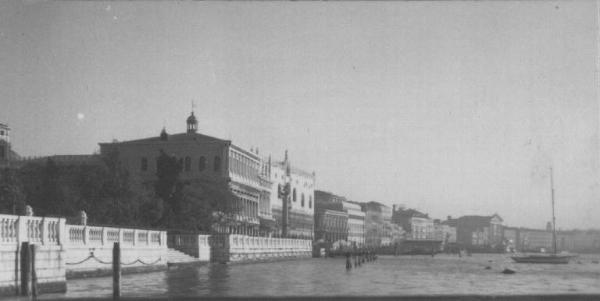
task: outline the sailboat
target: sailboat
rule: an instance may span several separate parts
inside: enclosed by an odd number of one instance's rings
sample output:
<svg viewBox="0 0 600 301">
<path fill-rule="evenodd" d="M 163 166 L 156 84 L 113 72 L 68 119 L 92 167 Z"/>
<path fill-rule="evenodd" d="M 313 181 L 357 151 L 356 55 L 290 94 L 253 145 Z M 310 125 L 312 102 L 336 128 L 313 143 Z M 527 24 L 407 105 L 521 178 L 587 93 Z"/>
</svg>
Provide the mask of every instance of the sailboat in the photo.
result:
<svg viewBox="0 0 600 301">
<path fill-rule="evenodd" d="M 556 221 L 555 217 L 554 198 L 553 175 L 552 167 L 550 169 L 551 194 L 552 204 L 552 217 L 553 245 L 553 249 L 552 253 L 548 254 L 534 254 L 515 256 L 510 257 L 516 262 L 519 263 L 530 263 L 553 264 L 568 264 L 571 258 L 576 256 L 569 254 L 557 254 L 556 228 L 555 225 Z"/>
</svg>

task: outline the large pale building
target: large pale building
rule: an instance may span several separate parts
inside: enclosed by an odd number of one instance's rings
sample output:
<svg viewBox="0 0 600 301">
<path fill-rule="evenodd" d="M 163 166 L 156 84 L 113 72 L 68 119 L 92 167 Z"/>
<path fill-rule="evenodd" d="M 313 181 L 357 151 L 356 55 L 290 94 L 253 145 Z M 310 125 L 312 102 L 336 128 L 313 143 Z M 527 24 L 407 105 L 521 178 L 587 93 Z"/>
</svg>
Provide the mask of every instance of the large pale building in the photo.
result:
<svg viewBox="0 0 600 301">
<path fill-rule="evenodd" d="M 268 213 L 260 212 L 260 203 L 269 200 L 271 188 L 258 154 L 238 146 L 229 141 L 197 133 L 197 121 L 193 111 L 186 121 L 188 130 L 184 133 L 168 134 L 164 130 L 157 136 L 135 140 L 107 143 L 100 143 L 100 153 L 105 154 L 116 150 L 121 165 L 129 172 L 133 184 L 150 189 L 156 179 L 158 157 L 163 152 L 168 155 L 177 158 L 182 168 L 180 178 L 184 181 L 192 182 L 197 181 L 211 182 L 218 181 L 225 181 L 231 190 L 237 197 L 235 205 L 239 212 L 234 217 L 238 222 L 239 226 L 230 226 L 225 229 L 217 229 L 223 232 L 253 235 L 259 234 L 259 216 L 263 215 L 268 217 Z"/>
<path fill-rule="evenodd" d="M 286 152 L 286 153 L 283 161 L 272 161 L 268 158 L 270 169 L 270 177 L 272 184 L 270 196 L 270 208 L 272 216 L 276 222 L 277 227 L 280 235 L 283 221 L 284 210 L 283 203 L 284 201 L 278 192 L 289 182 L 290 186 L 288 209 L 288 219 L 287 232 L 288 236 L 308 238 L 312 238 L 314 233 L 314 212 L 315 214 L 314 201 L 315 173 L 308 172 L 296 167 L 291 164 Z"/>
</svg>

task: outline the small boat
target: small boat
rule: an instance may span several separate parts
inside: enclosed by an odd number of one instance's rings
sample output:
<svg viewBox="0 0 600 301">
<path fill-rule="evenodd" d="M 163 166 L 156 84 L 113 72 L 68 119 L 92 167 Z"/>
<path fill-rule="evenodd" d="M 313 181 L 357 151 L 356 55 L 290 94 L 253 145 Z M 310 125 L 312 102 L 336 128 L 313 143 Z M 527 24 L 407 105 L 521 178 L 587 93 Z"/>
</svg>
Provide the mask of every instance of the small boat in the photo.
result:
<svg viewBox="0 0 600 301">
<path fill-rule="evenodd" d="M 550 168 L 551 195 L 552 203 L 552 220 L 553 242 L 553 248 L 552 253 L 548 254 L 541 253 L 539 254 L 532 254 L 516 256 L 510 257 L 517 263 L 525 263 L 548 264 L 568 264 L 570 259 L 577 256 L 570 254 L 557 254 L 556 229 L 555 225 L 556 221 L 555 216 L 554 202 L 554 198 L 553 175 L 552 168 Z"/>
</svg>

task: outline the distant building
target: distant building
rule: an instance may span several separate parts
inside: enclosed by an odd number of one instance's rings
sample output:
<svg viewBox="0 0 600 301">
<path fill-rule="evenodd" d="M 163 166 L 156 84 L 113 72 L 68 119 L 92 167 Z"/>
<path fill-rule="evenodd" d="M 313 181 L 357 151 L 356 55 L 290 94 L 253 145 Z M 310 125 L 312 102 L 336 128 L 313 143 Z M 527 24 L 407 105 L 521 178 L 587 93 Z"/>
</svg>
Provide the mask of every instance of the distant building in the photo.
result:
<svg viewBox="0 0 600 301">
<path fill-rule="evenodd" d="M 498 250 L 503 247 L 503 242 L 502 219 L 499 215 L 495 214 L 490 216 L 463 216 L 457 219 L 457 243 L 466 248 L 473 250 Z"/>
<path fill-rule="evenodd" d="M 361 204 L 362 209 L 365 213 L 365 245 L 372 247 L 377 247 L 391 244 L 394 233 L 392 234 L 393 228 L 390 224 L 391 218 L 391 211 L 389 207 L 378 202 L 373 201 Z"/>
<path fill-rule="evenodd" d="M 557 247 L 559 251 L 562 250 L 583 253 L 600 253 L 600 230 L 572 230 L 570 231 L 557 231 Z"/>
<path fill-rule="evenodd" d="M 10 166 L 12 162 L 13 162 L 19 159 L 19 155 L 13 151 L 10 139 L 10 130 L 11 130 L 7 124 L 0 123 L 0 168 Z"/>
<path fill-rule="evenodd" d="M 517 245 L 519 242 L 519 230 L 518 228 L 510 227 L 503 227 L 503 239 L 508 251 L 510 252 L 514 251 L 518 251 Z"/>
<path fill-rule="evenodd" d="M 272 212 L 272 195 L 274 192 L 276 197 L 277 193 L 272 191 L 273 189 L 273 180 L 271 176 L 271 159 L 269 157 L 260 161 L 260 170 L 258 176 L 260 189 L 259 206 L 258 212 L 260 227 L 259 227 L 261 235 L 271 235 L 277 232 L 276 222 L 274 219 Z M 258 156 L 258 150 L 256 152 Z"/>
<path fill-rule="evenodd" d="M 29 163 L 44 164 L 50 160 L 55 164 L 63 166 L 70 165 L 93 165 L 100 164 L 102 159 L 99 155 L 89 154 L 84 154 L 82 155 L 55 155 L 45 156 L 27 157 L 23 157 L 13 162 L 17 166 L 22 166 Z"/>
<path fill-rule="evenodd" d="M 290 183 L 290 200 L 288 218 L 288 235 L 308 238 L 312 238 L 314 233 L 314 222 L 315 208 L 314 199 L 315 173 L 308 172 L 296 167 L 291 164 L 286 152 L 285 157 L 283 161 L 269 162 L 271 168 L 270 175 L 271 182 L 273 183 L 270 196 L 270 204 L 273 217 L 276 221 L 279 231 L 281 231 L 283 208 L 283 201 L 278 195 L 278 191 L 288 180 Z M 288 167 L 289 168 L 290 178 L 286 180 Z"/>
<path fill-rule="evenodd" d="M 234 205 L 238 210 L 235 219 L 240 225 L 214 229 L 220 232 L 253 235 L 257 235 L 259 231 L 259 203 L 267 198 L 265 178 L 258 177 L 261 173 L 261 158 L 255 153 L 238 146 L 229 141 L 197 133 L 197 121 L 193 111 L 186 121 L 187 129 L 186 133 L 167 134 L 165 129 L 157 136 L 129 141 L 106 143 L 100 143 L 100 154 L 107 154 L 116 150 L 121 164 L 128 172 L 133 185 L 147 189 L 152 189 L 152 185 L 156 180 L 157 160 L 162 152 L 178 159 L 182 169 L 180 176 L 182 180 L 190 182 L 198 181 L 208 183 L 216 181 L 225 181 L 237 199 Z"/>
<path fill-rule="evenodd" d="M 395 208 L 392 219 L 393 223 L 399 225 L 406 233 L 406 238 L 413 240 L 433 240 L 435 232 L 433 220 L 428 215 L 413 209 Z"/>
<path fill-rule="evenodd" d="M 453 250 L 456 249 L 457 237 L 457 220 L 452 218 L 451 216 L 448 216 L 446 220 L 442 221 L 441 222 L 442 229 L 443 235 L 444 246 L 449 250 Z"/>
<path fill-rule="evenodd" d="M 322 241 L 330 245 L 336 242 L 343 241 L 348 241 L 348 223 L 349 217 L 348 213 L 344 210 L 344 206 L 341 200 L 337 196 L 321 191 L 315 191 L 315 241 Z"/>
<path fill-rule="evenodd" d="M 348 200 L 342 196 L 334 195 L 333 193 L 317 190 L 315 193 L 315 201 L 321 204 L 332 203 L 341 204 L 340 210 L 348 214 L 347 241 L 356 246 L 363 246 L 365 242 L 365 214 L 362 210 L 360 204 Z"/>
</svg>

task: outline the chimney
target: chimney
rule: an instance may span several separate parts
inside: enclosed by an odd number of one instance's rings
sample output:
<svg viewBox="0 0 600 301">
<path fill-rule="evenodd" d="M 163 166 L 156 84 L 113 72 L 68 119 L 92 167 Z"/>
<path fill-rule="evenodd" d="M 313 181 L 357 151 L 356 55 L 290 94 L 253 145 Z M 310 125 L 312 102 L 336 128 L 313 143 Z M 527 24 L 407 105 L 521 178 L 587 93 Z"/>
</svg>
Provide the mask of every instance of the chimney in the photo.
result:
<svg viewBox="0 0 600 301">
<path fill-rule="evenodd" d="M 397 210 L 397 206 L 395 203 L 393 206 L 393 212 L 396 212 Z"/>
<path fill-rule="evenodd" d="M 448 215 L 447 218 L 447 220 L 451 220 L 452 218 L 452 216 Z"/>
</svg>

